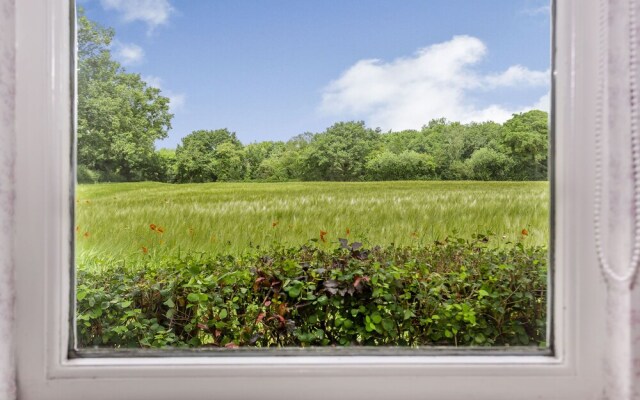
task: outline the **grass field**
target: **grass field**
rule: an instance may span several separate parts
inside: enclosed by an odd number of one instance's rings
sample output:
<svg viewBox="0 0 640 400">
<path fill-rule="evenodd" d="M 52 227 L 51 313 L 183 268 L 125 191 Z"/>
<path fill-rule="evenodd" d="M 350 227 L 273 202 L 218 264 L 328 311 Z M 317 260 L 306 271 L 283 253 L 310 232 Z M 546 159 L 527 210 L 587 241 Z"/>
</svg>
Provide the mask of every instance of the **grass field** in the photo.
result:
<svg viewBox="0 0 640 400">
<path fill-rule="evenodd" d="M 531 245 L 546 245 L 549 237 L 548 217 L 549 213 L 548 182 L 408 182 L 370 182 L 348 183 L 323 182 L 303 183 L 221 183 L 177 185 L 154 183 L 138 183 L 79 185 L 77 192 L 76 217 L 77 253 L 80 258 L 91 257 L 120 258 L 152 257 L 191 251 L 238 254 L 258 246 L 267 247 L 273 244 L 298 245 L 313 239 L 326 246 L 344 237 L 371 245 L 418 245 L 451 236 L 467 237 L 475 233 L 494 232 L 497 242 L 522 240 Z"/>
</svg>

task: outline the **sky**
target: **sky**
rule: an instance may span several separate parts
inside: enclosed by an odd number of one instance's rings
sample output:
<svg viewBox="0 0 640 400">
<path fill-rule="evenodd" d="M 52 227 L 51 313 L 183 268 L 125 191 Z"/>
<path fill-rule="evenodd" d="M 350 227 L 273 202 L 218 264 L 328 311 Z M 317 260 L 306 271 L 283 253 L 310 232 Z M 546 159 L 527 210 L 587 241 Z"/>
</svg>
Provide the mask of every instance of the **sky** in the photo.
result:
<svg viewBox="0 0 640 400">
<path fill-rule="evenodd" d="M 78 0 L 88 17 L 102 25 L 114 28 L 116 33 L 112 53 L 128 72 L 139 73 L 148 84 L 158 87 L 171 100 L 172 126 L 168 138 L 158 142 L 157 147 L 175 148 L 182 138 L 194 130 L 229 128 L 244 144 L 266 140 L 285 140 L 302 133 L 323 131 L 337 121 L 364 120 L 368 126 L 387 130 L 418 129 L 437 117 L 459 122 L 506 121 L 512 114 L 535 108 L 548 110 L 550 78 L 550 17 L 549 0 Z"/>
</svg>

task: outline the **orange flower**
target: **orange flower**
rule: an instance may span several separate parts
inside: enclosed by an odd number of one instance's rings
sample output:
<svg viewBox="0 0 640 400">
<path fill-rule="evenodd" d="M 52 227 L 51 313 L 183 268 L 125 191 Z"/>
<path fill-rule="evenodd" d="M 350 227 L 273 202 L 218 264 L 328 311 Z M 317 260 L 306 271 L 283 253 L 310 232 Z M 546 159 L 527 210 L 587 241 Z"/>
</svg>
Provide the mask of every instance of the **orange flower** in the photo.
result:
<svg viewBox="0 0 640 400">
<path fill-rule="evenodd" d="M 350 228 L 346 228 L 346 235 L 349 236 L 350 234 Z"/>
<path fill-rule="evenodd" d="M 521 233 L 523 236 L 527 236 L 529 233 L 527 229 L 522 229 Z"/>
<path fill-rule="evenodd" d="M 144 246 L 142 246 L 141 249 L 144 254 L 148 254 L 148 249 Z"/>
<path fill-rule="evenodd" d="M 275 220 L 277 221 L 273 221 L 272 223 L 272 227 L 275 228 L 279 223 L 279 221 Z"/>
<path fill-rule="evenodd" d="M 326 242 L 326 238 L 325 237 L 328 233 L 327 231 L 321 230 L 320 231 L 320 238 L 322 242 Z"/>
<path fill-rule="evenodd" d="M 156 229 L 157 232 L 161 234 L 164 233 L 164 228 L 160 226 L 159 225 Z"/>
<path fill-rule="evenodd" d="M 86 238 L 89 238 L 90 237 L 90 233 L 89 232 L 85 232 L 83 236 Z"/>
<path fill-rule="evenodd" d="M 151 230 L 156 231 L 157 226 L 154 224 L 150 224 L 149 226 Z"/>
</svg>

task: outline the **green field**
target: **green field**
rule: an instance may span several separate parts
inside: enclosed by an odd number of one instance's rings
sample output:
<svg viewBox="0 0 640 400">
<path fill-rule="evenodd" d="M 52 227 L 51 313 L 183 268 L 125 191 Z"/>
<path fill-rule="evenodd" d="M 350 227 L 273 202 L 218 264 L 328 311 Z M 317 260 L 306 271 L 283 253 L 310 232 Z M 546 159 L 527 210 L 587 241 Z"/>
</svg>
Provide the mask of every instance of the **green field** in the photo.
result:
<svg viewBox="0 0 640 400">
<path fill-rule="evenodd" d="M 257 246 L 268 247 L 274 244 L 299 245 L 313 239 L 318 241 L 318 245 L 330 247 L 339 238 L 362 241 L 367 245 L 417 245 L 443 239 L 450 235 L 466 237 L 476 233 L 494 233 L 497 243 L 504 241 L 524 241 L 529 245 L 547 245 L 549 237 L 549 194 L 547 182 L 443 182 L 406 181 L 402 182 L 360 182 L 230 183 L 186 184 L 136 183 L 79 185 L 77 190 L 76 213 L 77 254 L 80 258 L 91 257 L 127 259 L 168 255 L 194 251 L 212 253 L 239 254 Z"/>
</svg>

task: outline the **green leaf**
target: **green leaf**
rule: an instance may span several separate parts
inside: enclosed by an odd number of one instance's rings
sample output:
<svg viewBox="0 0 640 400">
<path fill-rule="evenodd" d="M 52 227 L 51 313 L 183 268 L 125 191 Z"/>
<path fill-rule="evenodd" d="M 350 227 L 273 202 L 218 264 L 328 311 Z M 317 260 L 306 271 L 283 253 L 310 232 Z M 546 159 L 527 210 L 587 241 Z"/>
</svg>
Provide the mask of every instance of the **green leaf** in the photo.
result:
<svg viewBox="0 0 640 400">
<path fill-rule="evenodd" d="M 371 314 L 371 319 L 375 324 L 379 324 L 382 320 L 382 319 L 381 315 L 377 312 L 373 312 L 375 313 Z"/>
<path fill-rule="evenodd" d="M 228 313 L 226 309 L 222 309 L 219 314 L 220 319 L 225 319 L 227 317 Z"/>
<path fill-rule="evenodd" d="M 394 330 L 395 326 L 393 320 L 389 319 L 383 319 L 382 322 L 382 326 L 385 330 L 390 332 Z"/>
<path fill-rule="evenodd" d="M 187 296 L 187 300 L 194 303 L 199 301 L 200 297 L 198 293 L 191 293 Z"/>
</svg>

